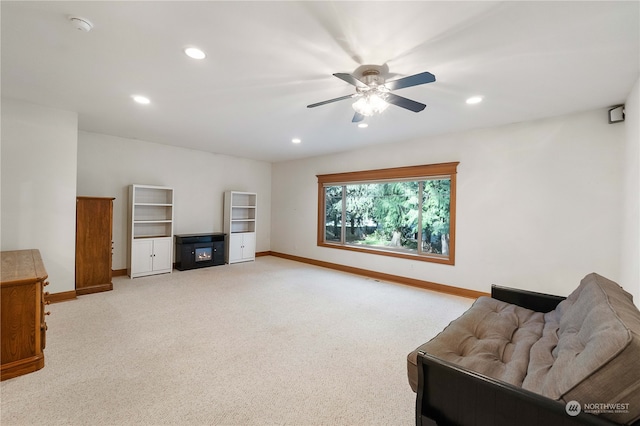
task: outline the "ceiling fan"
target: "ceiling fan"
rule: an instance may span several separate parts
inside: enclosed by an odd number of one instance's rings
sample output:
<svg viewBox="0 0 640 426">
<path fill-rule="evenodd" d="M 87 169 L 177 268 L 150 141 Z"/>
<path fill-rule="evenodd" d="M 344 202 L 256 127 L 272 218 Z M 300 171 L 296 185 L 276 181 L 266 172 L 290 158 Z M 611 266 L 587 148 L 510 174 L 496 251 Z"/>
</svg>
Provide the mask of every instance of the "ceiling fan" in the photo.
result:
<svg viewBox="0 0 640 426">
<path fill-rule="evenodd" d="M 423 84 L 434 82 L 436 79 L 434 75 L 428 72 L 425 72 L 387 82 L 380 76 L 380 72 L 375 69 L 369 69 L 362 72 L 363 78 L 359 79 L 348 73 L 333 73 L 334 76 L 356 87 L 356 92 L 352 94 L 308 105 L 307 108 L 312 108 L 342 100 L 349 99 L 358 99 L 352 104 L 356 112 L 351 122 L 358 122 L 363 120 L 367 116 L 382 112 L 390 104 L 404 108 L 414 112 L 421 112 L 427 105 L 391 93 L 391 91 Z"/>
</svg>

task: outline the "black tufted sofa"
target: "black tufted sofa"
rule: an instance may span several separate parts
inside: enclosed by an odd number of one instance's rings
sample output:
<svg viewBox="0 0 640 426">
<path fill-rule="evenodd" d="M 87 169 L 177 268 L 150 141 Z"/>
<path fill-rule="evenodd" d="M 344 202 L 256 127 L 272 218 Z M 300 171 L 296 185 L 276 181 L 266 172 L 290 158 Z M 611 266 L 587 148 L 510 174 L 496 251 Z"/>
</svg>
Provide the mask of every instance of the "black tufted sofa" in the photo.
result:
<svg viewBox="0 0 640 426">
<path fill-rule="evenodd" d="M 633 303 L 632 296 L 614 282 L 594 273 L 586 276 L 568 298 L 502 287 L 493 286 L 491 297 L 479 297 L 471 308 L 448 326 L 438 335 L 409 354 L 407 360 L 409 382 L 416 395 L 416 424 L 421 425 L 485 425 L 490 426 L 513 425 L 640 425 L 640 312 Z"/>
</svg>

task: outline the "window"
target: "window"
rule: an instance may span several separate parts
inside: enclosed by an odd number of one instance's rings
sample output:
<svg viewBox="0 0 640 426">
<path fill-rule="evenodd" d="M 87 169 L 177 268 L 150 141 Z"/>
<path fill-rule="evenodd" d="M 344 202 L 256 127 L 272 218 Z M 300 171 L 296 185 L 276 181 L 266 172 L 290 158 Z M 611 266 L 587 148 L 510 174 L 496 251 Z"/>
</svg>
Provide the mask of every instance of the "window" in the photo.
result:
<svg viewBox="0 0 640 426">
<path fill-rule="evenodd" d="M 365 252 L 453 265 L 455 249 L 455 202 L 457 162 L 325 175 L 318 175 L 318 246 Z"/>
</svg>

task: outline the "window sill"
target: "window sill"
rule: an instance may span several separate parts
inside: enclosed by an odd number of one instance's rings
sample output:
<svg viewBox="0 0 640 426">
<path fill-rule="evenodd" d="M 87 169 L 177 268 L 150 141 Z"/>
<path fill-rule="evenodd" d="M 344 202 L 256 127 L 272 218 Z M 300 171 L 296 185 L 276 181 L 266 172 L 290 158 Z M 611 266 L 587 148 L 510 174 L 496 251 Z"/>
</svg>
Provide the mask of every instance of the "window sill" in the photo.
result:
<svg viewBox="0 0 640 426">
<path fill-rule="evenodd" d="M 378 249 L 370 247 L 361 247 L 353 245 L 343 245 L 338 243 L 318 242 L 317 246 L 334 249 L 338 249 L 371 254 L 407 259 L 426 262 L 450 265 L 455 265 L 454 258 L 441 255 L 415 254 L 382 249 Z"/>
</svg>

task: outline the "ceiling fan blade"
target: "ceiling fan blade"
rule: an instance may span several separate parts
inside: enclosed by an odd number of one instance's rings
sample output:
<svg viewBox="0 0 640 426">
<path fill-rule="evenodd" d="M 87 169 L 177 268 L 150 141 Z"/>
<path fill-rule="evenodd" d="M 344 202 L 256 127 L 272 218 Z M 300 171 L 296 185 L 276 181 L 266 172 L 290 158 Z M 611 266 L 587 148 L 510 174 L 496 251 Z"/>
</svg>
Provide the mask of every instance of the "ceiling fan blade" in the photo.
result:
<svg viewBox="0 0 640 426">
<path fill-rule="evenodd" d="M 363 120 L 364 120 L 365 116 L 357 112 L 356 111 L 352 120 L 353 123 L 359 122 Z"/>
<path fill-rule="evenodd" d="M 312 104 L 307 106 L 307 108 L 312 108 L 330 103 L 336 102 L 342 100 L 348 99 L 357 96 L 357 94 L 351 94 L 349 95 L 348 95 L 332 99 Z"/>
<path fill-rule="evenodd" d="M 338 78 L 352 85 L 360 88 L 364 88 L 368 89 L 369 87 L 368 85 L 361 81 L 356 78 L 350 74 L 346 73 L 334 73 L 333 75 Z"/>
<path fill-rule="evenodd" d="M 428 72 L 421 73 L 388 82 L 385 83 L 385 86 L 390 90 L 395 90 L 418 85 L 434 82 L 436 79 L 434 75 Z"/>
<path fill-rule="evenodd" d="M 414 112 L 419 112 L 425 109 L 426 105 L 391 93 L 387 93 L 385 100 L 389 103 L 410 110 Z"/>
</svg>

